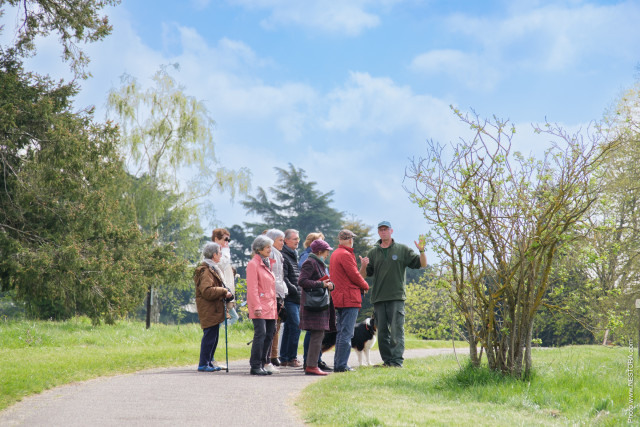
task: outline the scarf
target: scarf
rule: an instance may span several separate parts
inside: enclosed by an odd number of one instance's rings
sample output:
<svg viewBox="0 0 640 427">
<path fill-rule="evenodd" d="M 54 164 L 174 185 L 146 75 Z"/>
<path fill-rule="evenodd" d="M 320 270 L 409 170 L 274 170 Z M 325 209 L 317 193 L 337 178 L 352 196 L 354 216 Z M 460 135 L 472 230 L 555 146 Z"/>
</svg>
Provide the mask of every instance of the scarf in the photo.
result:
<svg viewBox="0 0 640 427">
<path fill-rule="evenodd" d="M 205 259 L 202 261 L 206 264 L 216 272 L 220 279 L 222 281 L 223 274 L 219 267 L 216 265 L 212 259 Z"/>
<path fill-rule="evenodd" d="M 326 269 L 326 264 L 323 259 L 318 256 L 314 253 L 310 253 L 309 257 L 318 260 Z"/>
<path fill-rule="evenodd" d="M 262 261 L 265 266 L 271 271 L 271 267 L 270 258 L 261 256 Z"/>
<path fill-rule="evenodd" d="M 328 276 L 328 272 L 326 264 L 322 258 L 313 253 L 310 253 L 309 258 L 312 258 L 318 261 L 321 265 L 321 267 L 324 267 L 324 274 Z"/>
</svg>

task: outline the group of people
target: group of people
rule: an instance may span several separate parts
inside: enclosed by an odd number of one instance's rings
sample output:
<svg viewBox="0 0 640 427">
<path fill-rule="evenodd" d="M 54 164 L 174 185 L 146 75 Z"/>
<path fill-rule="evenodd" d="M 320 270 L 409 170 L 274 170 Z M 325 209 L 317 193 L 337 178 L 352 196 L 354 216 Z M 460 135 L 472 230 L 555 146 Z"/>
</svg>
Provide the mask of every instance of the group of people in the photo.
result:
<svg viewBox="0 0 640 427">
<path fill-rule="evenodd" d="M 330 371 L 345 372 L 353 370 L 348 364 L 355 323 L 365 293 L 370 291 L 378 332 L 378 346 L 384 366 L 402 367 L 404 350 L 405 268 L 426 268 L 425 242 L 422 238 L 415 242 L 418 254 L 406 245 L 396 243 L 392 237 L 393 230 L 389 221 L 383 221 L 378 224 L 379 241 L 365 256 L 359 256 L 360 268 L 353 250 L 356 235 L 350 230 L 341 230 L 337 237 L 339 245 L 335 250 L 325 241 L 322 233 L 310 233 L 304 243 L 305 250 L 298 257 L 299 231 L 291 229 L 285 230 L 271 229 L 256 237 L 251 246 L 253 256 L 246 269 L 248 317 L 253 321 L 254 334 L 249 362 L 251 375 L 266 376 L 279 372 L 279 367 L 303 367 L 306 375 L 327 375 Z M 219 327 L 227 315 L 230 321 L 237 318 L 234 306 L 233 272 L 228 251 L 230 235 L 226 229 L 215 229 L 212 235 L 212 241 L 203 247 L 203 262 L 195 269 L 196 304 L 203 333 L 198 371 L 214 372 L 222 368 L 214 359 L 219 335 Z M 332 370 L 322 358 L 322 341 L 326 331 L 336 331 L 335 355 Z M 302 329 L 306 332 L 303 345 L 303 363 L 298 360 L 298 345 Z M 285 319 L 281 339 L 278 335 L 281 319 Z"/>
</svg>

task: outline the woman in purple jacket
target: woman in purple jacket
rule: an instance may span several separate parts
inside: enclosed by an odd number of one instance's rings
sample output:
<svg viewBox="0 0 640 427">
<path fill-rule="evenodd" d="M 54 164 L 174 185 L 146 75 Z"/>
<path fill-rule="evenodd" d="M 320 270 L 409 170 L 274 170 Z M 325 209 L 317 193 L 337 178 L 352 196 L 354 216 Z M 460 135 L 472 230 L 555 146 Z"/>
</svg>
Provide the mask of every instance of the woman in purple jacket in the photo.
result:
<svg viewBox="0 0 640 427">
<path fill-rule="evenodd" d="M 308 331 L 310 335 L 310 340 L 305 370 L 305 374 L 310 375 L 326 375 L 328 374 L 318 368 L 318 359 L 321 349 L 324 332 L 329 330 L 330 309 L 322 311 L 309 311 L 304 308 L 306 297 L 306 293 L 303 291 L 301 295 L 300 312 L 300 329 Z M 333 289 L 333 285 L 328 278 L 323 280 L 319 280 L 328 274 L 324 261 L 332 249 L 324 240 L 319 239 L 312 242 L 310 246 L 311 252 L 308 258 L 302 265 L 298 282 L 299 286 L 304 290 L 318 288 L 325 288 L 329 291 Z"/>
</svg>

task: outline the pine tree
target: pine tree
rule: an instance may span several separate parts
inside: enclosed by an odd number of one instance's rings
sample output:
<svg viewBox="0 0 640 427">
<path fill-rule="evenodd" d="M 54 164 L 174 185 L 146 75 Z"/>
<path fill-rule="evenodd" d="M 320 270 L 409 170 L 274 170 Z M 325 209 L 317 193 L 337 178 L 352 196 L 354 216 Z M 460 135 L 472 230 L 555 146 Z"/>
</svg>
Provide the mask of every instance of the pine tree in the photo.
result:
<svg viewBox="0 0 640 427">
<path fill-rule="evenodd" d="M 323 193 L 315 188 L 317 183 L 312 181 L 307 181 L 307 176 L 304 170 L 289 164 L 289 169 L 275 168 L 278 175 L 278 185 L 268 188 L 274 199 L 270 200 L 266 192 L 262 187 L 258 187 L 256 196 L 250 196 L 241 204 L 246 208 L 248 213 L 256 214 L 262 217 L 263 222 L 257 223 L 244 223 L 250 234 L 254 236 L 261 234 L 265 229 L 274 228 L 283 230 L 292 229 L 298 230 L 303 241 L 309 232 L 321 231 L 332 245 L 336 243 L 336 239 L 342 223 L 342 213 L 331 207 L 333 191 Z"/>
</svg>

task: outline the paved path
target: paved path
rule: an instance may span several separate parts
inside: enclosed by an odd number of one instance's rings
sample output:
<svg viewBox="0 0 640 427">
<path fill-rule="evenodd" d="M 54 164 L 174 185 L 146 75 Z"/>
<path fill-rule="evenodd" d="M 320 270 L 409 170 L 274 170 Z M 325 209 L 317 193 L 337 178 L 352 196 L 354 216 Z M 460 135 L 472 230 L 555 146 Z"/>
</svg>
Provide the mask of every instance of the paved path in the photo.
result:
<svg viewBox="0 0 640 427">
<path fill-rule="evenodd" d="M 304 387 L 321 378 L 304 375 L 301 368 L 282 368 L 281 373 L 265 377 L 250 376 L 248 360 L 230 362 L 229 372 L 201 373 L 196 371 L 195 366 L 146 370 L 131 374 L 100 378 L 59 387 L 25 399 L 0 413 L 0 426 L 120 426 L 124 425 L 147 426 L 179 425 L 200 426 L 300 426 L 304 424 L 292 402 Z M 405 359 L 451 353 L 453 349 L 430 349 L 426 350 L 406 350 Z M 375 351 L 371 353 L 373 363 L 380 363 L 379 353 Z M 357 366 L 357 358 L 352 351 L 350 366 Z M 327 354 L 322 358 L 329 362 L 333 360 L 333 352 Z"/>
</svg>

